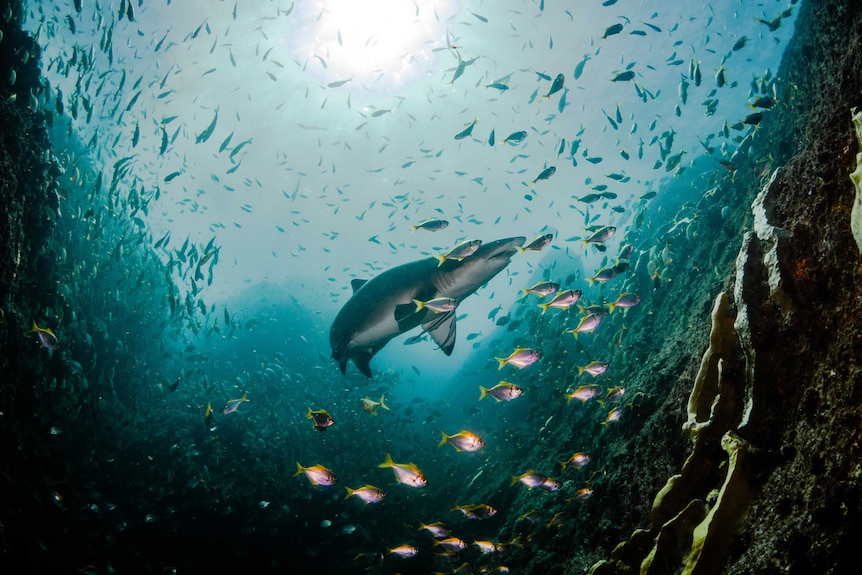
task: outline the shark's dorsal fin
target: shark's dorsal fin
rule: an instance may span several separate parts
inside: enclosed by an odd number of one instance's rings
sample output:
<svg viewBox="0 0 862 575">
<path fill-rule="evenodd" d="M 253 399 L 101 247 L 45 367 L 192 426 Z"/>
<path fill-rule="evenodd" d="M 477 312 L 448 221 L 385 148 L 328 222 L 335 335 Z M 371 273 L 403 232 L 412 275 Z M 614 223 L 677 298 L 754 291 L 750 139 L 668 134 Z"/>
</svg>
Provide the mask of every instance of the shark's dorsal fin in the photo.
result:
<svg viewBox="0 0 862 575">
<path fill-rule="evenodd" d="M 368 282 L 368 280 L 360 279 L 355 279 L 351 280 L 351 286 L 354 294 L 364 285 Z"/>
<path fill-rule="evenodd" d="M 454 347 L 456 336 L 456 318 L 454 310 L 443 314 L 436 314 L 428 321 L 423 324 L 423 328 L 435 341 L 446 355 L 451 355 Z"/>
</svg>

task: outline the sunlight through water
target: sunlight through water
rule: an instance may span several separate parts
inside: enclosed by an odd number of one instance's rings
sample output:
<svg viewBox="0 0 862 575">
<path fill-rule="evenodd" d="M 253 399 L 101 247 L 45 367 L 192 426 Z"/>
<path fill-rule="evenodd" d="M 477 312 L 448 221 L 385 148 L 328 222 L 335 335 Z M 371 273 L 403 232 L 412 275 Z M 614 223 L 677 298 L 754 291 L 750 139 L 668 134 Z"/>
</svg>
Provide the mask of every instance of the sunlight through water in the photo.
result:
<svg viewBox="0 0 862 575">
<path fill-rule="evenodd" d="M 307 47 L 307 58 L 316 58 L 328 72 L 327 76 L 337 78 L 332 82 L 351 81 L 375 81 L 385 74 L 390 82 L 397 84 L 418 73 L 431 56 L 433 47 L 442 43 L 446 33 L 446 24 L 440 16 L 450 9 L 449 3 L 430 0 L 420 0 L 416 2 L 404 2 L 400 0 L 377 0 L 373 2 L 358 2 L 350 0 L 337 0 L 317 3 L 308 10 L 315 12 L 316 23 L 314 34 Z"/>
</svg>

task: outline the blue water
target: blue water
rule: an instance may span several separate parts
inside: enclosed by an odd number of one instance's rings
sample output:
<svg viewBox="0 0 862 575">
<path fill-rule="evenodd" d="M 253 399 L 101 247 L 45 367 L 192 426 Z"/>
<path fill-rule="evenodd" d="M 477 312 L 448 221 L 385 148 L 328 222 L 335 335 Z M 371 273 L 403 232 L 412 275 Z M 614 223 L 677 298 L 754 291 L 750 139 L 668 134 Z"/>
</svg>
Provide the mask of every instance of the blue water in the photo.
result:
<svg viewBox="0 0 862 575">
<path fill-rule="evenodd" d="M 143 548 L 161 568 L 182 549 L 216 541 L 262 566 L 299 562 L 332 570 L 380 563 L 388 570 L 442 568 L 419 522 L 447 521 L 464 540 L 500 540 L 499 529 L 518 491 L 508 489 L 509 478 L 543 463 L 526 459 L 574 386 L 572 369 L 608 354 L 597 342 L 610 342 L 647 307 L 650 290 L 673 277 L 673 259 L 657 239 L 665 233 L 685 233 L 699 197 L 731 173 L 725 167 L 755 123 L 743 124 L 757 95 L 779 98 L 784 85 L 774 74 L 793 27 L 795 8 L 773 33 L 766 24 L 788 8 L 783 2 L 585 2 L 376 2 L 360 11 L 356 2 L 120 2 L 114 4 L 29 2 L 26 24 L 43 48 L 42 69 L 51 90 L 37 104 L 54 111 L 53 152 L 64 171 L 54 239 L 61 284 L 41 315 L 63 344 L 49 359 L 57 365 L 56 402 L 46 413 L 69 456 L 71 471 L 88 478 L 86 489 L 60 495 L 76 511 L 93 504 L 97 538 Z M 396 338 L 374 357 L 370 381 L 350 366 L 345 376 L 330 359 L 329 325 L 351 294 L 350 280 L 370 278 L 394 266 L 445 252 L 465 240 L 554 234 L 547 249 L 515 255 L 509 267 L 459 306 L 456 348 L 448 358 L 431 341 L 409 342 L 420 330 Z M 602 340 L 568 335 L 582 316 L 575 307 L 538 316 L 535 295 L 520 300 L 520 290 L 544 279 L 585 292 L 583 304 L 613 302 L 620 293 L 639 292 L 643 304 L 606 321 Z M 390 470 L 377 468 L 386 455 L 422 468 L 430 485 L 420 491 L 396 484 Z M 478 402 L 479 386 L 493 387 L 503 377 L 525 388 L 524 396 L 508 403 Z M 498 358 L 518 347 L 536 347 L 544 355 L 537 366 L 496 372 Z M 586 281 L 600 269 L 615 265 L 622 245 L 636 243 L 629 269 L 605 285 Z M 486 439 L 482 452 L 458 453 L 438 441 L 465 428 Z M 498 507 L 498 522 L 466 521 L 450 510 L 456 504 L 482 502 Z M 296 472 L 296 463 L 324 465 L 339 477 L 335 487 L 313 486 Z M 343 492 L 368 482 L 387 491 L 386 503 L 364 506 Z M 319 433 L 305 417 L 308 408 L 328 410 L 336 425 Z M 616 226 L 614 237 L 598 247 L 581 243 L 594 226 Z M 391 409 L 372 417 L 361 409 L 360 399 L 384 396 Z M 157 532 L 174 539 L 178 550 L 146 549 L 142 541 Z M 413 564 L 385 552 L 406 542 L 420 550 Z M 440 217 L 450 224 L 438 232 L 411 231 L 411 226 Z M 606 390 L 623 376 L 611 370 L 597 380 Z M 248 394 L 235 413 L 221 414 L 224 404 Z M 527 131 L 521 143 L 503 143 L 509 133 Z M 549 165 L 557 169 L 549 178 L 533 181 Z M 589 203 L 578 199 L 602 191 L 606 196 Z M 560 73 L 565 85 L 546 98 Z M 216 412 L 205 424 L 207 404 Z"/>
</svg>

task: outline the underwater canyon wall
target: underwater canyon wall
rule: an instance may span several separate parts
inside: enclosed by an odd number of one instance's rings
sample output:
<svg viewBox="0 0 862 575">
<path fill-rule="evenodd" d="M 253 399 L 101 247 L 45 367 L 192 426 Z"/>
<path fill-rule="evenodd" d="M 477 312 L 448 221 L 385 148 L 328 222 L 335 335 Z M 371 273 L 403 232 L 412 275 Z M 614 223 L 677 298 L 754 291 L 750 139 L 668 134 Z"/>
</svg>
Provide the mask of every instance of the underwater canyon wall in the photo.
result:
<svg viewBox="0 0 862 575">
<path fill-rule="evenodd" d="M 859 433 L 862 426 L 860 360 L 862 356 L 862 268 L 851 228 L 854 188 L 850 175 L 857 167 L 860 141 L 851 119 L 862 104 L 862 5 L 854 1 L 803 2 L 795 32 L 777 76 L 782 85 L 778 105 L 753 134 L 745 160 L 740 160 L 733 182 L 720 188 L 728 203 L 742 208 L 734 217 L 736 237 L 712 262 L 728 272 L 727 279 L 713 290 L 712 335 L 692 331 L 701 349 L 709 345 L 698 367 L 699 351 L 681 371 L 666 363 L 660 371 L 677 378 L 668 396 L 668 405 L 650 418 L 641 437 L 627 438 L 629 455 L 638 451 L 636 473 L 614 478 L 616 503 L 641 515 L 609 556 L 593 564 L 590 573 L 854 573 L 854 546 L 861 536 L 862 462 Z M 679 438 L 692 438 L 690 451 L 655 498 L 626 484 L 640 484 L 679 454 L 677 442 L 663 431 L 652 433 L 660 424 L 674 422 Z M 701 286 L 687 282 L 673 288 L 677 314 L 703 317 L 704 293 L 695 291 L 694 301 L 681 299 Z M 694 249 L 686 270 L 693 277 L 706 262 L 704 250 Z M 606 512 L 596 519 L 617 528 L 620 516 Z M 679 399 L 691 390 L 687 414 L 681 413 Z M 669 344 L 675 331 L 655 333 Z M 569 572 L 581 572 L 574 561 Z"/>
</svg>

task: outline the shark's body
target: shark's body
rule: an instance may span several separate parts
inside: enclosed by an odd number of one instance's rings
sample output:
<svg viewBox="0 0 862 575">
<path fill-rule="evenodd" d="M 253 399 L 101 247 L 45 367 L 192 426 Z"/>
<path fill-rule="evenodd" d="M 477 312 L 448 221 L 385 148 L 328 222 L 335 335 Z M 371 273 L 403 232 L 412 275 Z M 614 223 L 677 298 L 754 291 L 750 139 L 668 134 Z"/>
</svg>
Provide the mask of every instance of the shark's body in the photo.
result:
<svg viewBox="0 0 862 575">
<path fill-rule="evenodd" d="M 459 303 L 505 268 L 516 251 L 526 241 L 525 237 L 513 237 L 481 245 L 476 252 L 460 261 L 448 259 L 441 263 L 433 257 L 408 263 L 388 270 L 368 281 L 352 280 L 354 293 L 335 318 L 330 333 L 332 356 L 344 374 L 348 360 L 352 360 L 359 370 L 367 377 L 371 377 L 370 359 L 394 337 L 421 325 L 447 355 L 451 354 L 455 340 L 455 310 L 443 313 L 437 313 L 426 308 L 418 310 L 413 300 L 426 301 L 441 297 L 452 298 Z"/>
</svg>

